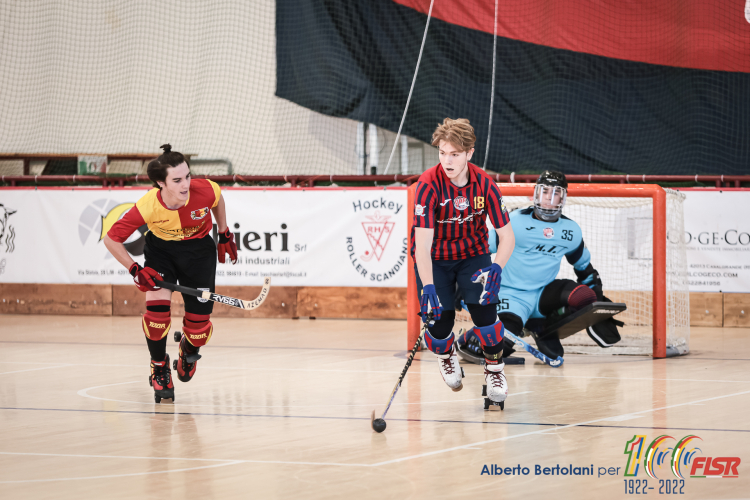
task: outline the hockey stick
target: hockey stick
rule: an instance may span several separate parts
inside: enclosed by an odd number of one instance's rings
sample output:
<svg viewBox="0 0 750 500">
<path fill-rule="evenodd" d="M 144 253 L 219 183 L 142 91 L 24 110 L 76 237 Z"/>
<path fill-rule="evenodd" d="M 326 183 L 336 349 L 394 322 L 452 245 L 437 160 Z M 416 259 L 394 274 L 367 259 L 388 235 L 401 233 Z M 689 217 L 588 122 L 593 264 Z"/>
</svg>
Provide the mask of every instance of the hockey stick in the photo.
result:
<svg viewBox="0 0 750 500">
<path fill-rule="evenodd" d="M 207 291 L 199 290 L 159 280 L 156 281 L 160 287 L 176 292 L 178 292 L 238 308 L 246 310 L 253 310 L 260 306 L 269 294 L 271 277 L 264 277 L 262 289 L 260 293 L 255 299 L 248 301 L 227 296 Z"/>
<path fill-rule="evenodd" d="M 561 366 L 564 361 L 562 357 L 558 356 L 557 359 L 553 360 L 525 342 L 506 329 L 504 335 L 512 341 L 513 341 L 516 347 L 526 350 L 528 352 L 538 359 L 551 366 L 556 368 Z"/>
<path fill-rule="evenodd" d="M 422 326 L 419 336 L 410 353 L 406 363 L 392 392 L 387 406 L 381 417 L 377 419 L 375 417 L 375 410 L 372 411 L 371 420 L 371 425 L 374 430 L 379 433 L 383 432 L 386 427 L 386 423 L 384 419 L 407 372 L 413 360 L 416 353 L 420 346 L 426 329 L 427 323 L 425 322 Z"/>
</svg>

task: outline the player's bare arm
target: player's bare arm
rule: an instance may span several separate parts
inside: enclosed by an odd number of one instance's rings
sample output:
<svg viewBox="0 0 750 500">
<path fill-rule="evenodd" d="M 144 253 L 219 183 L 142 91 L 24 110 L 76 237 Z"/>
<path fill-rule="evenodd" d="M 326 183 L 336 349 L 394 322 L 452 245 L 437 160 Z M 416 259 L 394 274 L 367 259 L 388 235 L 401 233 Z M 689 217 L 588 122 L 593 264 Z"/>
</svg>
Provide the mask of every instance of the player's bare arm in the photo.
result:
<svg viewBox="0 0 750 500">
<path fill-rule="evenodd" d="M 423 281 L 423 285 L 433 285 L 432 260 L 431 251 L 434 235 L 434 228 L 415 228 L 415 235 L 416 245 L 415 249 L 416 263 L 418 268 L 419 274 Z"/>
<path fill-rule="evenodd" d="M 127 269 L 129 269 L 135 262 L 127 251 L 123 243 L 116 242 L 109 237 L 109 235 L 105 235 L 103 242 L 105 246 L 115 259 Z"/>
<path fill-rule="evenodd" d="M 515 247 L 515 236 L 510 221 L 504 226 L 496 231 L 498 238 L 498 246 L 496 255 L 493 262 L 497 264 L 502 268 L 505 267 L 512 254 Z"/>
<path fill-rule="evenodd" d="M 217 229 L 219 233 L 223 233 L 227 231 L 228 227 L 227 223 L 225 202 L 222 194 L 216 207 L 212 208 L 212 212 L 217 224 Z"/>
</svg>

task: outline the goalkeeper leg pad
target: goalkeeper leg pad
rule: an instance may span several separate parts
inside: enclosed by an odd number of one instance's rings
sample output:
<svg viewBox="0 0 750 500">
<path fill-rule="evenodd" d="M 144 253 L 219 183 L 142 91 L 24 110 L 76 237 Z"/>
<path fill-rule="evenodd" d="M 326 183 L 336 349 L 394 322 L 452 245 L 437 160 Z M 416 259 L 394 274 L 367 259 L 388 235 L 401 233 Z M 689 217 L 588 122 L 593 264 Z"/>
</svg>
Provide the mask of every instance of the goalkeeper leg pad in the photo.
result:
<svg viewBox="0 0 750 500">
<path fill-rule="evenodd" d="M 533 334 L 538 350 L 545 355 L 553 360 L 564 355 L 564 348 L 561 343 L 558 335 L 556 333 L 542 337 L 536 334 Z"/>
<path fill-rule="evenodd" d="M 186 312 L 183 321 L 183 332 L 188 342 L 195 347 L 200 347 L 208 343 L 212 335 L 213 327 L 210 319 L 210 315 L 197 314 Z"/>
<path fill-rule="evenodd" d="M 143 330 L 145 335 L 149 340 L 158 341 L 164 338 L 167 334 L 171 326 L 170 301 L 164 300 L 158 301 L 147 301 L 147 312 L 143 315 L 142 324 Z"/>
<path fill-rule="evenodd" d="M 588 327 L 586 329 L 588 336 L 601 347 L 606 348 L 610 347 L 621 340 L 621 338 L 617 328 L 618 324 L 622 325 L 622 323 L 610 317 L 609 319 Z"/>
</svg>

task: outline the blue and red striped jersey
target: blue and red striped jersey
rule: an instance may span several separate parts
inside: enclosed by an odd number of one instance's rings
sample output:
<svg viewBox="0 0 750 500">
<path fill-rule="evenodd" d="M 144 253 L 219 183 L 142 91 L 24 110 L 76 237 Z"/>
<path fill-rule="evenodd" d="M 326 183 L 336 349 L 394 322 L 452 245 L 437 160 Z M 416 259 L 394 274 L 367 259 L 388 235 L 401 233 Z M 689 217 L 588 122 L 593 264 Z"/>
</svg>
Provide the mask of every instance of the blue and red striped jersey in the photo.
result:
<svg viewBox="0 0 750 500">
<path fill-rule="evenodd" d="M 488 231 L 485 218 L 489 216 L 491 224 L 497 229 L 501 228 L 509 222 L 509 216 L 503 202 L 500 190 L 490 176 L 477 166 L 469 163 L 469 181 L 467 185 L 460 188 L 452 184 L 440 164 L 427 170 L 420 176 L 416 189 L 413 225 L 411 237 L 411 256 L 415 256 L 415 228 L 419 227 L 435 229 L 431 255 L 433 260 L 457 260 L 489 253 L 488 238 Z"/>
</svg>

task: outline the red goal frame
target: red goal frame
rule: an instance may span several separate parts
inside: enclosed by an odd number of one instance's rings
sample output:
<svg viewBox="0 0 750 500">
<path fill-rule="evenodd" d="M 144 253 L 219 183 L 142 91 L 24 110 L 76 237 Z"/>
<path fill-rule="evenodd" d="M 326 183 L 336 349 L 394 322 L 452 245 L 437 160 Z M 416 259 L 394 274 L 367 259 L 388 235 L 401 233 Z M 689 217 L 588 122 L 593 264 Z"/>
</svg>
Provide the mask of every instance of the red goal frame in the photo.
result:
<svg viewBox="0 0 750 500">
<path fill-rule="evenodd" d="M 667 303 L 666 280 L 666 192 L 662 187 L 654 184 L 637 185 L 621 184 L 569 184 L 568 196 L 587 197 L 651 198 L 653 202 L 653 349 L 653 358 L 666 358 L 666 331 Z M 407 350 L 411 350 L 419 335 L 420 327 L 419 308 L 414 263 L 409 252 L 407 292 Z M 524 184 L 498 183 L 502 194 L 508 196 L 533 196 L 534 184 Z M 413 207 L 407 210 L 407 235 L 411 249 L 411 232 L 413 224 Z M 409 186 L 407 201 L 409 208 L 414 206 L 416 183 Z"/>
</svg>

